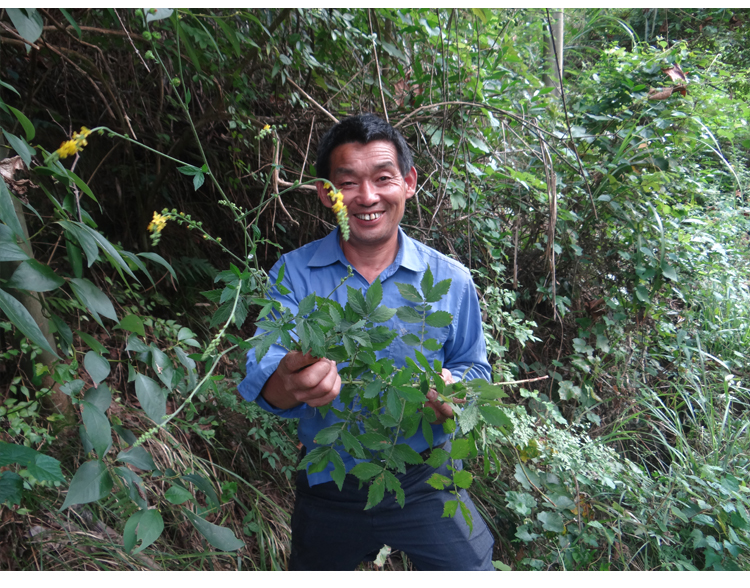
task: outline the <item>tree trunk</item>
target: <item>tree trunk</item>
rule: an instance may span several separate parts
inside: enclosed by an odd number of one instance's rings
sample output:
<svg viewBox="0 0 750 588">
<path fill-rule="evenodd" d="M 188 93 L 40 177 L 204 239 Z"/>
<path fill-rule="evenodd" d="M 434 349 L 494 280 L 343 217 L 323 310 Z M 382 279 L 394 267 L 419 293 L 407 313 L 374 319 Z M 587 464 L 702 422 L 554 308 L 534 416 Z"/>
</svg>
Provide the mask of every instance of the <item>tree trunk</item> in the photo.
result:
<svg viewBox="0 0 750 588">
<path fill-rule="evenodd" d="M 564 37 L 564 8 L 550 10 L 550 15 L 551 27 L 550 36 L 545 38 L 545 61 L 546 71 L 544 77 L 544 82 L 546 86 L 555 88 L 554 92 L 555 96 L 560 96 L 564 60 L 563 59 Z"/>
</svg>

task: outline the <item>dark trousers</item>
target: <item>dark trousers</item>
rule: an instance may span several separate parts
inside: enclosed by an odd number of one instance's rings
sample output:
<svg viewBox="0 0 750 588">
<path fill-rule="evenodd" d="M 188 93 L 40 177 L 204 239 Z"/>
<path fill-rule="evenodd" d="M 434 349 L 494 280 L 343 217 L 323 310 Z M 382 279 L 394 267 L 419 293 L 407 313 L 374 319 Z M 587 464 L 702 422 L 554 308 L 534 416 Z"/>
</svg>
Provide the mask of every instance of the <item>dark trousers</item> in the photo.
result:
<svg viewBox="0 0 750 588">
<path fill-rule="evenodd" d="M 452 518 L 442 518 L 444 503 L 456 497 L 447 490 L 437 491 L 425 482 L 435 472 L 451 477 L 446 464 L 437 470 L 427 465 L 412 466 L 402 475 L 397 475 L 405 492 L 405 507 L 401 508 L 392 493 L 388 493 L 380 504 L 366 511 L 368 483 L 359 488 L 359 482 L 353 475 L 347 475 L 341 492 L 333 481 L 309 487 L 305 471 L 298 472 L 295 506 L 292 518 L 292 546 L 290 570 L 353 570 L 363 561 L 386 545 L 405 553 L 419 570 L 492 570 L 493 537 L 464 489 L 459 494 L 473 516 L 473 532 L 469 529 L 460 511 Z"/>
</svg>

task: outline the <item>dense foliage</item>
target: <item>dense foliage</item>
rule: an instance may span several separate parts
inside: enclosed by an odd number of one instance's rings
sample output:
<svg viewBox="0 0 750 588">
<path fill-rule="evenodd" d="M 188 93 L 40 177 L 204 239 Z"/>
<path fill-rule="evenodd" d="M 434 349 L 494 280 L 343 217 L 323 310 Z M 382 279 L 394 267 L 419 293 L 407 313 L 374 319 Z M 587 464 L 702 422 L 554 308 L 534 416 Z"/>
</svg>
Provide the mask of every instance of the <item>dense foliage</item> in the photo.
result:
<svg viewBox="0 0 750 588">
<path fill-rule="evenodd" d="M 750 564 L 748 395 L 750 175 L 748 11 L 719 9 L 565 9 L 562 88 L 549 85 L 549 36 L 558 15 L 539 9 L 282 9 L 240 10 L 3 9 L 0 13 L 0 173 L 0 566 L 6 569 L 282 569 L 286 566 L 293 473 L 298 463 L 294 422 L 283 422 L 236 397 L 247 348 L 267 345 L 253 335 L 258 318 L 277 318 L 277 335 L 294 331 L 295 343 L 319 353 L 363 358 L 386 339 L 377 292 L 351 292 L 345 309 L 319 296 L 293 317 L 267 302 L 267 269 L 285 252 L 326 234 L 336 222 L 313 193 L 316 142 L 334 121 L 358 112 L 377 112 L 401 130 L 414 150 L 419 187 L 401 224 L 409 234 L 469 266 L 479 290 L 495 386 L 441 390 L 448 402 L 458 393 L 470 401 L 456 407 L 464 434 L 451 458 L 467 457 L 468 470 L 452 481 L 470 490 L 496 538 L 496 566 L 501 569 L 747 569 Z M 441 385 L 438 367 L 421 361 L 396 374 L 377 362 L 359 359 L 345 375 L 384 417 L 370 421 L 368 437 L 350 429 L 327 432 L 315 459 L 336 454 L 325 447 L 338 443 L 374 461 L 359 470 L 375 498 L 398 490 L 390 473 L 417 459 L 392 445 L 380 452 L 389 424 L 418 428 L 424 388 Z M 427 307 L 444 286 L 425 282 L 399 316 L 441 322 Z M 388 567 L 411 565 L 391 554 Z"/>
</svg>

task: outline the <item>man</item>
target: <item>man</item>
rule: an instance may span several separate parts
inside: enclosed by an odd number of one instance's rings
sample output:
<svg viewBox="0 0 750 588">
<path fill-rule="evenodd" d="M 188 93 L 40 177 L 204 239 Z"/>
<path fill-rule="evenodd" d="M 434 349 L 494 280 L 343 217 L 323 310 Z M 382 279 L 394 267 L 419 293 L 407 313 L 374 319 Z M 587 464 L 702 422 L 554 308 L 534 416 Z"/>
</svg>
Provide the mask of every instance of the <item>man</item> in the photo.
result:
<svg viewBox="0 0 750 588">
<path fill-rule="evenodd" d="M 349 117 L 331 128 L 320 142 L 316 166 L 318 173 L 343 194 L 343 203 L 347 208 L 351 235 L 344 241 L 338 228 L 327 237 L 284 255 L 269 273 L 274 282 L 284 264 L 283 285 L 292 292 L 284 296 L 275 290 L 271 295 L 295 313 L 301 300 L 310 293 L 332 297 L 344 306 L 347 295 L 346 288 L 336 288 L 352 266 L 353 274 L 345 284 L 363 291 L 378 278 L 382 283 L 384 305 L 395 309 L 405 303 L 395 284 L 408 283 L 418 288 L 428 265 L 436 281 L 451 279 L 449 293 L 432 308 L 452 313 L 452 324 L 442 328 L 431 328 L 428 337 L 435 337 L 442 345 L 438 352 L 425 351 L 428 360 L 439 359 L 443 365 L 443 380 L 489 378 L 478 299 L 469 272 L 461 264 L 408 237 L 399 227 L 407 200 L 414 195 L 418 180 L 408 145 L 398 131 L 372 114 Z M 465 491 L 460 494 L 473 515 L 473 532 L 460 515 L 442 518 L 444 502 L 455 497 L 447 491 L 437 491 L 425 482 L 435 472 L 450 476 L 446 464 L 437 470 L 427 465 L 409 466 L 405 474 L 397 474 L 407 497 L 403 510 L 389 494 L 380 504 L 365 512 L 368 487 L 349 474 L 340 492 L 331 478 L 331 466 L 319 473 L 299 472 L 292 524 L 291 570 L 353 570 L 362 560 L 370 558 L 385 544 L 405 552 L 419 570 L 491 570 L 493 538 Z M 253 349 L 248 354 L 247 375 L 238 388 L 243 397 L 280 416 L 300 419 L 299 436 L 308 452 L 315 448 L 315 433 L 338 421 L 331 411 L 323 418 L 317 408 L 333 402 L 336 407 L 341 385 L 335 362 L 275 346 L 257 363 Z M 441 423 L 453 416 L 451 408 L 438 402 L 432 390 L 427 405 L 434 410 L 433 445 L 437 447 L 449 441 Z M 397 337 L 388 348 L 377 353 L 378 358 L 391 357 L 396 367 L 404 367 L 406 355 L 414 358 L 414 350 Z M 420 430 L 404 441 L 425 458 L 431 449 Z M 420 329 L 423 325 L 403 323 L 395 316 L 385 325 L 402 335 Z M 324 182 L 317 183 L 318 198 L 329 208 L 333 205 Z M 348 472 L 356 463 L 353 457 L 341 451 Z"/>
</svg>

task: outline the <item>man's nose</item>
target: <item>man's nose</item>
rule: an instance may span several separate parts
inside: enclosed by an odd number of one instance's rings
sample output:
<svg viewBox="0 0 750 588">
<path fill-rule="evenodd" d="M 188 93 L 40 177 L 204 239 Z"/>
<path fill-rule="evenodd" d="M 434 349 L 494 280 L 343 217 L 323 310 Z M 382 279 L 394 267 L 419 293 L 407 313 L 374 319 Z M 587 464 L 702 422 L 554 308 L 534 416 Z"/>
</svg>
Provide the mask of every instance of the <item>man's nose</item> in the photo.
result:
<svg viewBox="0 0 750 588">
<path fill-rule="evenodd" d="M 360 188 L 357 197 L 357 203 L 362 206 L 372 206 L 378 202 L 379 198 L 376 187 L 370 181 L 365 181 L 360 184 Z"/>
</svg>

